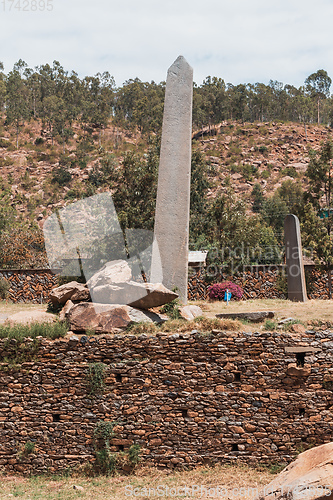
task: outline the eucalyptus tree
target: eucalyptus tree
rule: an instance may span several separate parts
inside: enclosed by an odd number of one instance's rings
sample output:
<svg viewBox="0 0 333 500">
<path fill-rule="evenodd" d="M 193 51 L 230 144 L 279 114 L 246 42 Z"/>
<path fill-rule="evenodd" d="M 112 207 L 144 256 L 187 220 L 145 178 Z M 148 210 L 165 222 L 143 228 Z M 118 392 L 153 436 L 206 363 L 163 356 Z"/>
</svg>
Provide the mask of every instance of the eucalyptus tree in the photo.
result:
<svg viewBox="0 0 333 500">
<path fill-rule="evenodd" d="M 320 102 L 324 99 L 328 98 L 330 94 L 330 89 L 332 81 L 325 70 L 321 69 L 307 77 L 305 83 L 306 89 L 309 95 L 317 101 L 317 122 L 320 123 Z"/>
<path fill-rule="evenodd" d="M 19 62 L 15 64 L 13 70 L 8 75 L 6 79 L 6 122 L 9 124 L 13 123 L 16 128 L 16 146 L 18 150 L 19 136 L 19 130 L 30 117 L 30 105 L 29 107 L 30 96 L 29 89 L 24 78 L 22 75 L 23 69 L 27 66 L 21 59 Z"/>
</svg>

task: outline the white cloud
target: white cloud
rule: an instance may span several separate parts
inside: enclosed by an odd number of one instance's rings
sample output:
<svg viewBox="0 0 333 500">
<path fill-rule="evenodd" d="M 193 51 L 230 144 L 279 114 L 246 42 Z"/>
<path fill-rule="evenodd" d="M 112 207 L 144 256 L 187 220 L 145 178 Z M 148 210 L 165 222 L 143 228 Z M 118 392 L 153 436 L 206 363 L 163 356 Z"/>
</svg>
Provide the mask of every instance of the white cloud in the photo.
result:
<svg viewBox="0 0 333 500">
<path fill-rule="evenodd" d="M 199 84 L 208 75 L 215 75 L 235 84 L 260 81 L 266 83 L 271 79 L 300 86 L 309 74 L 321 68 L 326 69 L 333 78 L 333 44 L 331 38 L 331 21 L 333 17 L 333 3 L 329 0 L 319 0 L 315 3 L 309 0 L 217 0 L 170 0 L 162 3 L 155 0 L 123 0 L 119 3 L 112 0 L 52 0 L 53 8 L 51 12 L 26 12 L 9 9 L 13 2 L 6 0 L 4 5 L 0 3 L 0 29 L 1 51 L 0 58 L 5 64 L 5 69 L 9 71 L 15 61 L 22 57 L 31 67 L 58 59 L 67 70 L 76 70 L 81 76 L 107 70 L 115 77 L 119 86 L 124 80 L 138 76 L 143 80 L 165 80 L 167 69 L 180 53 L 193 65 L 195 79 Z M 33 5 L 31 0 L 25 0 L 25 4 Z"/>
</svg>

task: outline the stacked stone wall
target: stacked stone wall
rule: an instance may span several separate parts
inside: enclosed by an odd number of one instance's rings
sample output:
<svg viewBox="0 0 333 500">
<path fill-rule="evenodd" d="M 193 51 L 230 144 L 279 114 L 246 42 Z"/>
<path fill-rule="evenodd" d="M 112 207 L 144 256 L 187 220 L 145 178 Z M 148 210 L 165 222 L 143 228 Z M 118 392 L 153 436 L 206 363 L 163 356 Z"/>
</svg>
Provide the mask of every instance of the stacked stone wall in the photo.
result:
<svg viewBox="0 0 333 500">
<path fill-rule="evenodd" d="M 0 340 L 0 467 L 3 471 L 29 473 L 60 472 L 95 460 L 93 436 L 98 420 L 117 421 L 116 435 L 112 442 L 112 452 L 126 451 L 132 444 L 139 444 L 144 464 L 168 468 L 190 466 L 202 463 L 226 462 L 235 459 L 251 463 L 291 461 L 297 452 L 332 440 L 333 418 L 333 332 L 327 331 L 308 334 L 298 340 L 285 333 L 248 333 L 228 334 L 224 332 L 139 336 L 132 335 L 51 341 L 43 339 L 31 340 L 20 346 L 13 340 Z M 106 372 L 104 393 L 90 395 L 87 379 L 87 364 L 105 362 Z M 34 453 L 24 457 L 18 455 L 28 440 L 35 443 Z M 24 350 L 29 361 L 17 363 Z"/>
<path fill-rule="evenodd" d="M 189 300 L 206 300 L 208 297 L 208 288 L 211 284 L 226 281 L 231 281 L 242 287 L 244 291 L 244 299 L 287 299 L 287 290 L 286 271 L 285 266 L 253 266 L 231 275 L 218 275 L 213 278 L 206 274 L 204 269 L 199 270 L 189 277 L 188 294 Z M 306 266 L 305 270 L 307 286 L 307 294 L 309 299 L 329 299 L 328 277 L 326 271 L 314 268 L 314 266 Z"/>
<path fill-rule="evenodd" d="M 0 278 L 4 278 L 9 282 L 10 286 L 8 293 L 8 298 L 13 302 L 20 302 L 43 303 L 48 301 L 49 294 L 52 289 L 53 288 L 58 285 L 58 276 L 54 274 L 51 270 L 46 269 L 44 270 L 0 270 Z"/>
</svg>

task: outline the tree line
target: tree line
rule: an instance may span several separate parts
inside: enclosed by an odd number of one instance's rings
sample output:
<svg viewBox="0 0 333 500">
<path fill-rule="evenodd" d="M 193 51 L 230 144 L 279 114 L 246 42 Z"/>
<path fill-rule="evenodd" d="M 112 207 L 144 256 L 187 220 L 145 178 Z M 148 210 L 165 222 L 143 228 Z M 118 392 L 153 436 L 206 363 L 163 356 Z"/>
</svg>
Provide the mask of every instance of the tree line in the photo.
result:
<svg viewBox="0 0 333 500">
<path fill-rule="evenodd" d="M 7 123 L 15 125 L 17 133 L 17 145 L 21 126 L 32 118 L 41 119 L 52 138 L 56 137 L 64 143 L 73 134 L 72 125 L 75 120 L 79 120 L 83 125 L 102 130 L 112 117 L 114 124 L 124 128 L 137 129 L 143 134 L 160 131 L 162 125 L 165 83 L 143 82 L 137 78 L 128 80 L 121 86 L 117 88 L 114 79 L 109 72 L 98 73 L 94 76 L 79 77 L 75 71 L 66 71 L 58 61 L 38 66 L 33 69 L 20 59 L 6 75 L 0 62 L 0 108 L 5 115 Z M 227 83 L 221 78 L 208 76 L 200 86 L 194 83 L 193 96 L 193 128 L 199 128 L 216 124 L 228 119 L 252 122 L 277 120 L 310 123 L 321 123 L 330 124 L 333 120 L 333 99 L 330 93 L 331 79 L 325 70 L 321 69 L 309 76 L 301 87 L 297 88 L 295 86 L 272 80 L 268 83 L 236 84 Z"/>
</svg>

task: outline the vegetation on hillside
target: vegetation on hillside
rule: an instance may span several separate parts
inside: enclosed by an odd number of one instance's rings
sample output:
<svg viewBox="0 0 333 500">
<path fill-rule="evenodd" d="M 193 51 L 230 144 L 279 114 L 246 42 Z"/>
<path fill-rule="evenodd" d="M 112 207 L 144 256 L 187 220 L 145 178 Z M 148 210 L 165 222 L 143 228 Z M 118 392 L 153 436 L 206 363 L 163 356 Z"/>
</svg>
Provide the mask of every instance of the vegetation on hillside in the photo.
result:
<svg viewBox="0 0 333 500">
<path fill-rule="evenodd" d="M 7 74 L 0 64 L 0 267 L 43 267 L 47 265 L 41 226 L 46 217 L 64 205 L 103 191 L 111 191 L 122 229 L 133 228 L 153 230 L 159 152 L 165 83 L 143 82 L 136 78 L 125 82 L 122 87 L 116 88 L 113 77 L 107 72 L 81 78 L 73 71 L 69 73 L 56 61 L 31 69 L 20 59 Z M 190 244 L 192 249 L 209 249 L 209 264 L 225 271 L 247 264 L 281 263 L 283 256 L 283 222 L 287 213 L 295 213 L 301 220 L 304 243 L 313 250 L 311 256 L 330 270 L 332 265 L 331 196 L 332 145 L 330 141 L 333 102 L 330 92 L 331 79 L 323 69 L 308 77 L 300 89 L 277 82 L 233 85 L 215 77 L 207 77 L 201 85 L 194 85 L 193 128 L 203 130 L 193 142 L 191 184 Z"/>
</svg>

